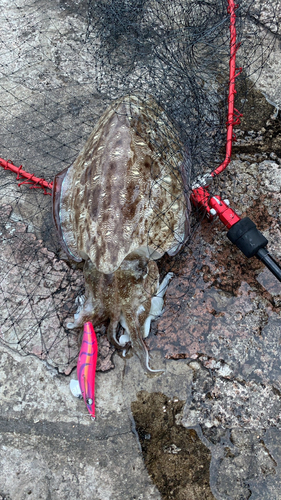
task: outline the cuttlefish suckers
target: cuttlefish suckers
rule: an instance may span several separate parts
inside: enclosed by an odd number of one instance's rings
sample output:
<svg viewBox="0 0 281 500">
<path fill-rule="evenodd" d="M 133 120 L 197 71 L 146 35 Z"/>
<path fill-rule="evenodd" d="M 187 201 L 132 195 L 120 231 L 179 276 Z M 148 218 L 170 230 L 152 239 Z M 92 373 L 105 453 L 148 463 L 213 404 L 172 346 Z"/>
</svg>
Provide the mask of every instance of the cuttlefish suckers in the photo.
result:
<svg viewBox="0 0 281 500">
<path fill-rule="evenodd" d="M 170 255 L 175 255 L 186 241 L 189 233 L 189 222 L 188 161 L 172 124 L 163 111 L 152 98 L 144 101 L 138 96 L 128 96 L 114 102 L 101 117 L 75 162 L 55 177 L 53 193 L 53 212 L 55 225 L 64 251 L 77 262 L 84 261 L 85 297 L 69 327 L 75 328 L 90 320 L 95 325 L 109 320 L 108 338 L 116 346 L 122 348 L 130 341 L 133 349 L 148 370 L 148 355 L 143 339 L 149 332 L 151 319 L 160 314 L 163 306 L 163 297 L 171 275 L 167 276 L 159 288 L 159 272 L 155 261 L 166 252 Z M 120 330 L 126 332 L 118 338 Z"/>
</svg>

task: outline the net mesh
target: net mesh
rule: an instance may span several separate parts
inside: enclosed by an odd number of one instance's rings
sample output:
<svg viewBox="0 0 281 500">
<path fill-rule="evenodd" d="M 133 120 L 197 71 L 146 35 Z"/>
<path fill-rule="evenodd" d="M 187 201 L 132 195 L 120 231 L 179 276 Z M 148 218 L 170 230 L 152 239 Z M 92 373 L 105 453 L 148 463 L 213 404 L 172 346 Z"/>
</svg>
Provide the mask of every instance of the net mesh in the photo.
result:
<svg viewBox="0 0 281 500">
<path fill-rule="evenodd" d="M 226 0 L 178 0 L 170 1 L 150 0 L 75 1 L 70 0 L 50 1 L 2 0 L 0 10 L 0 69 L 1 157 L 48 181 L 75 160 L 98 119 L 113 100 L 132 94 L 140 96 L 144 110 L 151 96 L 166 113 L 153 120 L 154 146 L 157 150 L 157 137 L 163 135 L 163 116 L 177 133 L 178 147 L 186 158 L 186 174 L 190 187 L 198 176 L 217 167 L 223 161 L 226 130 L 229 54 L 229 14 Z M 41 189 L 29 189 L 23 183 L 20 187 L 11 172 L 0 169 L 1 217 L 0 321 L 2 341 L 23 353 L 35 353 L 61 371 L 69 372 L 74 365 L 78 349 L 77 334 L 66 330 L 66 322 L 76 309 L 75 298 L 83 293 L 83 277 L 81 269 L 64 259 L 53 228 L 50 196 L 44 196 Z M 274 44 L 280 37 L 278 18 L 278 0 L 258 1 L 242 0 L 236 10 L 237 21 L 238 65 L 243 67 L 242 77 L 248 83 L 258 76 Z M 195 231 L 197 222 L 191 222 Z"/>
</svg>

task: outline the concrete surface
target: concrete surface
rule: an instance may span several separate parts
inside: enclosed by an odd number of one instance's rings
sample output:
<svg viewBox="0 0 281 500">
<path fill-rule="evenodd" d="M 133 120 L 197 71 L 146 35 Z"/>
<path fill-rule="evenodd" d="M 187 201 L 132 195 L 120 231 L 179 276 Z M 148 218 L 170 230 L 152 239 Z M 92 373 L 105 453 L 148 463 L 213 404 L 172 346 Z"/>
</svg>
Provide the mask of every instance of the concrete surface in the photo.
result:
<svg viewBox="0 0 281 500">
<path fill-rule="evenodd" d="M 97 378 L 97 422 L 91 421 L 82 403 L 71 396 L 69 389 L 69 379 L 47 369 L 45 365 L 35 357 L 22 358 L 6 349 L 1 355 L 1 468 L 0 493 L 3 498 L 16 499 L 75 499 L 79 498 L 104 500 L 111 499 L 160 499 L 159 494 L 149 478 L 144 466 L 136 438 L 132 432 L 132 422 L 122 397 L 122 362 L 114 371 Z"/>
</svg>

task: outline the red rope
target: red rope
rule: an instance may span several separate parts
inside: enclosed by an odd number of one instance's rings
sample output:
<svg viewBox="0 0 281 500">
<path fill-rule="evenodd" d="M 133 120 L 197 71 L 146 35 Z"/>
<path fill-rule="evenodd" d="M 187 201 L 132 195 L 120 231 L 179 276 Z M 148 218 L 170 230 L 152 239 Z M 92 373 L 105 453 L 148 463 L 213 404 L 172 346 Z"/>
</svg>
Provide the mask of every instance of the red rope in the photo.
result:
<svg viewBox="0 0 281 500">
<path fill-rule="evenodd" d="M 17 174 L 17 180 L 22 181 L 18 185 L 26 184 L 30 185 L 31 189 L 39 188 L 43 189 L 44 194 L 51 195 L 51 193 L 47 191 L 48 189 L 52 191 L 53 186 L 52 182 L 48 183 L 45 179 L 36 177 L 34 174 L 31 174 L 23 170 L 22 166 L 16 167 L 11 161 L 7 161 L 1 158 L 0 159 L 0 164 L 5 170 L 9 170 Z"/>
<path fill-rule="evenodd" d="M 235 81 L 237 77 L 241 72 L 243 68 L 236 68 L 236 54 L 240 44 L 236 44 L 236 16 L 235 11 L 238 7 L 233 0 L 228 0 L 228 12 L 230 15 L 230 49 L 229 72 L 228 108 L 228 113 L 226 127 L 227 127 L 226 150 L 225 158 L 221 165 L 208 175 L 214 177 L 222 172 L 227 166 L 230 163 L 233 143 L 236 139 L 233 129 L 234 126 L 239 124 L 242 114 L 234 107 L 234 103 L 236 91 L 235 86 Z M 225 226 L 229 229 L 241 219 L 229 206 L 228 200 L 222 200 L 220 196 L 211 196 L 205 187 L 198 185 L 191 193 L 191 200 L 194 206 L 204 210 L 210 221 L 217 215 Z"/>
<path fill-rule="evenodd" d="M 239 6 L 232 0 L 228 0 L 228 12 L 230 15 L 230 50 L 229 73 L 228 109 L 228 113 L 226 127 L 227 127 L 226 150 L 225 161 L 210 174 L 214 177 L 223 171 L 227 166 L 230 163 L 232 151 L 232 145 L 236 138 L 235 134 L 233 132 L 233 127 L 239 124 L 242 114 L 234 107 L 235 93 L 236 95 L 235 82 L 236 78 L 240 75 L 242 68 L 236 68 L 236 54 L 240 44 L 236 43 L 237 36 L 236 33 L 236 16 L 235 11 Z"/>
</svg>

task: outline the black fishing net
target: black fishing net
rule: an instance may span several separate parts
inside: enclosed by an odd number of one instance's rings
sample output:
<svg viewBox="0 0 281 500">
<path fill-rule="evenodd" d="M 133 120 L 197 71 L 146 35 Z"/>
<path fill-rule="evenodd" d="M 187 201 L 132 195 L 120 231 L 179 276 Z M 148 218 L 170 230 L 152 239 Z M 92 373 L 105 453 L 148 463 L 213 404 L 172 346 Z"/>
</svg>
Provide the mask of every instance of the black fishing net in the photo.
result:
<svg viewBox="0 0 281 500">
<path fill-rule="evenodd" d="M 98 119 L 113 100 L 130 95 L 138 95 L 144 113 L 151 97 L 157 104 L 158 113 L 148 127 L 140 127 L 144 141 L 148 137 L 154 148 L 171 169 L 176 168 L 160 144 L 167 130 L 173 128 L 183 160 L 187 182 L 190 189 L 198 176 L 217 167 L 224 160 L 229 72 L 230 19 L 226 0 L 185 0 L 164 1 L 160 0 L 48 1 L 5 0 L 0 6 L 0 68 L 1 158 L 8 160 L 39 177 L 52 181 L 54 176 L 74 161 Z M 1 340 L 22 353 L 32 353 L 45 359 L 53 366 L 67 372 L 74 366 L 78 348 L 77 334 L 66 329 L 66 322 L 76 310 L 75 298 L 83 293 L 83 275 L 81 269 L 66 259 L 56 238 L 51 215 L 51 198 L 40 189 L 30 189 L 12 173 L 0 167 L 1 197 L 1 247 L 0 294 Z M 244 68 L 240 80 L 245 79 L 244 94 L 259 74 L 274 44 L 280 36 L 278 21 L 278 1 L 258 1 L 242 0 L 236 10 L 237 22 L 237 44 L 241 44 L 237 57 L 237 66 Z"/>
</svg>

